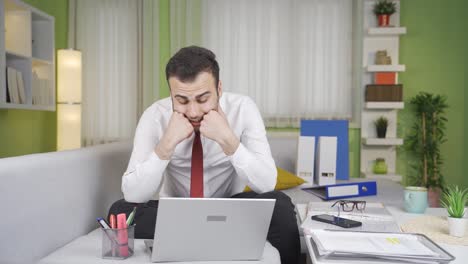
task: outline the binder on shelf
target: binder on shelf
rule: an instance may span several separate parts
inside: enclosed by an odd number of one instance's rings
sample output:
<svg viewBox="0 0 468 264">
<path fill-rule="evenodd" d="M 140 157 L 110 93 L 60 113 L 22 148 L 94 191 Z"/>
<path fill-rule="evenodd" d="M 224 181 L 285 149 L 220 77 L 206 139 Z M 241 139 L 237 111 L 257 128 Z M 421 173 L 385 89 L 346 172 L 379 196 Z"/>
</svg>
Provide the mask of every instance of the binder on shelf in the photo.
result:
<svg viewBox="0 0 468 264">
<path fill-rule="evenodd" d="M 337 154 L 337 137 L 319 137 L 317 147 L 317 156 L 315 160 L 316 163 L 315 168 L 315 183 L 320 186 L 336 184 L 336 176 Z"/>
<path fill-rule="evenodd" d="M 297 164 L 296 175 L 303 178 L 308 177 L 313 178 L 314 174 L 315 152 L 315 137 L 311 136 L 300 136 L 298 142 L 298 147 Z"/>
<path fill-rule="evenodd" d="M 348 198 L 356 197 L 377 195 L 377 185 L 376 181 L 361 181 L 355 182 L 343 183 L 325 186 L 317 186 L 301 189 L 313 194 L 325 200 L 330 200 Z"/>
</svg>

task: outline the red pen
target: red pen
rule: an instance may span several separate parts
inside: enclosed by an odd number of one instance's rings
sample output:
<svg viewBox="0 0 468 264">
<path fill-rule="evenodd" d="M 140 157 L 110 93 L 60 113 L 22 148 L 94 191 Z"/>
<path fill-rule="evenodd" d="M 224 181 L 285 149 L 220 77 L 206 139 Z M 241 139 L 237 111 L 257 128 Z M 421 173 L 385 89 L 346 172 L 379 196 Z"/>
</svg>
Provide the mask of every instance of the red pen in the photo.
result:
<svg viewBox="0 0 468 264">
<path fill-rule="evenodd" d="M 111 228 L 115 229 L 116 227 L 117 229 L 117 224 L 115 215 L 111 214 L 109 217 L 109 221 Z"/>
<path fill-rule="evenodd" d="M 109 217 L 109 223 L 111 228 L 113 229 L 117 228 L 117 224 L 115 215 L 111 214 Z M 116 254 L 117 244 L 112 241 L 111 246 L 112 256 L 114 257 Z M 111 232 L 113 232 L 112 230 Z"/>
</svg>

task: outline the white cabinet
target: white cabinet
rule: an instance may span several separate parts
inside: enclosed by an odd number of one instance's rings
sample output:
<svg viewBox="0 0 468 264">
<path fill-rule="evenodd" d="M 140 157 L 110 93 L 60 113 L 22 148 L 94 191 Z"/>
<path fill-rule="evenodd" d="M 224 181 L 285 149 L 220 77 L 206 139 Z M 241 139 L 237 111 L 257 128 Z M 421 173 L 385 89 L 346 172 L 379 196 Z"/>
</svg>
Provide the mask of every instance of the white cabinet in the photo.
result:
<svg viewBox="0 0 468 264">
<path fill-rule="evenodd" d="M 401 181 L 401 175 L 396 175 L 396 147 L 403 144 L 403 139 L 397 137 L 397 119 L 398 109 L 404 109 L 404 103 L 397 101 L 366 101 L 364 97 L 361 112 L 361 176 L 368 178 L 385 178 L 396 181 Z M 405 65 L 399 65 L 399 36 L 406 34 L 406 28 L 400 26 L 399 19 L 400 1 L 396 0 L 397 6 L 397 12 L 391 16 L 390 23 L 391 27 L 378 27 L 376 18 L 372 11 L 372 9 L 376 1 L 372 0 L 364 0 L 361 7 L 363 11 L 363 24 L 362 32 L 363 40 L 361 81 L 362 95 L 364 96 L 367 84 L 374 84 L 374 74 L 378 72 L 386 73 L 393 72 L 396 74 L 396 83 L 398 83 L 398 72 L 405 72 Z M 385 138 L 377 138 L 374 121 L 381 116 L 386 117 L 389 122 Z M 376 52 L 380 50 L 386 50 L 391 59 L 391 65 L 375 65 Z M 384 158 L 388 168 L 386 174 L 374 174 L 373 171 L 374 164 L 377 158 Z"/>
<path fill-rule="evenodd" d="M 18 0 L 1 0 L 0 13 L 0 24 L 4 29 L 0 34 L 0 64 L 1 68 L 0 77 L 0 108 L 56 111 L 55 103 L 56 99 L 55 90 L 55 67 L 54 26 L 54 17 L 47 14 Z M 11 93 L 15 93 L 15 88 L 18 94 L 24 93 L 24 97 L 17 101 Z M 18 73 L 16 82 L 14 82 L 14 72 Z M 9 74 L 6 69 L 10 67 Z"/>
</svg>

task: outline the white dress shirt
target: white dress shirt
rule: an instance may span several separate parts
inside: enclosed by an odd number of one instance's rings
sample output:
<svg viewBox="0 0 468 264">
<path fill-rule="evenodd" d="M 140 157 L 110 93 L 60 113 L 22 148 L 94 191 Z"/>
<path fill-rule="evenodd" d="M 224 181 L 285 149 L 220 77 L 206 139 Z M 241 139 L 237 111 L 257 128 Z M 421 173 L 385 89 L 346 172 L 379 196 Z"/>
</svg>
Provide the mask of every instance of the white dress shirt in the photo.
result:
<svg viewBox="0 0 468 264">
<path fill-rule="evenodd" d="M 272 191 L 276 183 L 277 171 L 266 136 L 264 124 L 258 109 L 250 97 L 224 92 L 219 101 L 231 128 L 240 140 L 239 146 L 233 155 L 227 156 L 218 143 L 202 136 L 204 177 L 204 197 L 228 197 L 243 191 L 246 185 L 258 193 Z M 191 158 L 194 135 L 178 144 L 170 160 L 161 160 L 155 152 L 155 148 L 167 127 L 173 111 L 171 98 L 165 98 L 154 103 L 143 113 L 136 130 L 132 154 L 127 169 L 122 178 L 122 190 L 126 201 L 140 203 L 153 199 L 155 195 L 175 197 L 190 197 Z"/>
</svg>

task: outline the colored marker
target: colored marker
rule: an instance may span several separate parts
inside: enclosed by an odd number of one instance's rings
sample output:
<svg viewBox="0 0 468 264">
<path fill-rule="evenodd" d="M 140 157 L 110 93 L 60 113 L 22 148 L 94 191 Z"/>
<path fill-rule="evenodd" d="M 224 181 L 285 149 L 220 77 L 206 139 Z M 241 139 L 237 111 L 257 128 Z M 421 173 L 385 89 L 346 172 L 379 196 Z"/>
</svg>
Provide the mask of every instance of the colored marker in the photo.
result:
<svg viewBox="0 0 468 264">
<path fill-rule="evenodd" d="M 117 228 L 119 229 L 117 235 L 119 244 L 119 248 L 120 256 L 126 257 L 129 255 L 128 244 L 128 234 L 126 220 L 126 215 L 123 213 L 117 215 Z"/>
<path fill-rule="evenodd" d="M 101 217 L 97 218 L 97 220 L 101 227 L 105 229 L 109 229 L 111 228 L 107 222 L 106 220 Z"/>
<path fill-rule="evenodd" d="M 130 226 L 132 224 L 136 211 L 137 208 L 135 206 L 133 210 L 130 214 L 126 222 L 127 226 Z"/>
<path fill-rule="evenodd" d="M 114 229 L 117 228 L 117 224 L 115 215 L 111 214 L 110 217 L 109 221 L 110 223 L 110 227 Z"/>
</svg>

